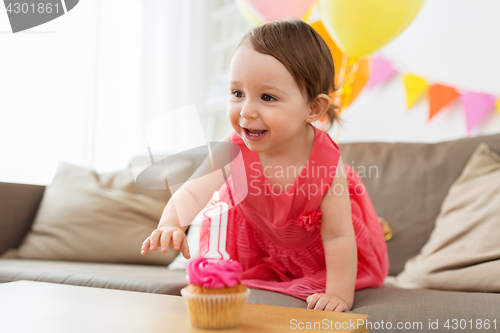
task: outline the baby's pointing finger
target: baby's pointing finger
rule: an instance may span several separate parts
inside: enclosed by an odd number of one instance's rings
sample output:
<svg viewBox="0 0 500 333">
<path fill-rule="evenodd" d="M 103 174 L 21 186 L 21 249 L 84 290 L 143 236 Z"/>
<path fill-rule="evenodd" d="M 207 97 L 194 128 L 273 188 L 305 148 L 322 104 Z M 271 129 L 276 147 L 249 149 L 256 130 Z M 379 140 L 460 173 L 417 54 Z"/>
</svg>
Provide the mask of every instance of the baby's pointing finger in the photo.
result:
<svg viewBox="0 0 500 333">
<path fill-rule="evenodd" d="M 143 243 L 142 245 L 141 252 L 142 255 L 146 255 L 148 251 L 150 244 L 150 237 L 148 237 Z"/>
</svg>

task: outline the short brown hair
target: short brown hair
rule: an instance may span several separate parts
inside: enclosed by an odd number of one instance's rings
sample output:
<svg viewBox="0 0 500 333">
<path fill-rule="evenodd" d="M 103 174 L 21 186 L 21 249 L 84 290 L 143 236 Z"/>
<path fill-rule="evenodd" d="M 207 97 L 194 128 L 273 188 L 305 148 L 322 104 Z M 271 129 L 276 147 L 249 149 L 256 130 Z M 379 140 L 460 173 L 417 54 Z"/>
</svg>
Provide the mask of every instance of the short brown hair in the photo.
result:
<svg viewBox="0 0 500 333">
<path fill-rule="evenodd" d="M 293 20 L 279 20 L 267 22 L 252 29 L 244 35 L 235 50 L 244 43 L 249 43 L 254 50 L 263 54 L 273 56 L 283 64 L 293 77 L 302 93 L 306 95 L 309 102 L 316 100 L 316 96 L 322 93 L 330 96 L 332 101 L 327 112 L 328 119 L 324 131 L 330 129 L 334 122 L 340 120 L 332 94 L 336 91 L 335 82 L 335 69 L 332 55 L 326 42 L 310 25 L 303 21 L 295 19 Z"/>
</svg>

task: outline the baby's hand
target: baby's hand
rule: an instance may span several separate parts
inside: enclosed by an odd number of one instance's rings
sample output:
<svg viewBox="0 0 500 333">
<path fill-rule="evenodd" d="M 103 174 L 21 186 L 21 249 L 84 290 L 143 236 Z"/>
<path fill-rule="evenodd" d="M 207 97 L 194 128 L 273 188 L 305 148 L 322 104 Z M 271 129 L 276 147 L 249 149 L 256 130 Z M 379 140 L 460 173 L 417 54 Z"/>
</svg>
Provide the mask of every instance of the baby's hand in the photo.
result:
<svg viewBox="0 0 500 333">
<path fill-rule="evenodd" d="M 170 245 L 176 251 L 180 249 L 181 252 L 186 259 L 190 259 L 189 249 L 185 232 L 181 228 L 177 226 L 160 226 L 152 232 L 150 236 L 143 242 L 141 252 L 142 255 L 146 255 L 148 252 L 148 248 L 155 252 L 161 245 L 161 253 L 167 253 Z"/>
<path fill-rule="evenodd" d="M 307 305 L 308 303 L 307 309 L 322 310 L 328 311 L 341 312 L 349 310 L 348 304 L 341 299 L 335 296 L 322 293 L 311 294 L 307 299 Z"/>
</svg>

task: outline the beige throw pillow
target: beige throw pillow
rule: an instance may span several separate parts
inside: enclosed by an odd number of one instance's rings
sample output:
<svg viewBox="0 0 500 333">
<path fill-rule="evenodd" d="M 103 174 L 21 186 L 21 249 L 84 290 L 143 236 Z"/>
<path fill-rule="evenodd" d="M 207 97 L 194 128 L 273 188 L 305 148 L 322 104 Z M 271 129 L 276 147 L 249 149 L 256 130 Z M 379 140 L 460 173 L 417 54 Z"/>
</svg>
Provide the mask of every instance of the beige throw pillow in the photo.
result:
<svg viewBox="0 0 500 333">
<path fill-rule="evenodd" d="M 178 252 L 171 249 L 165 254 L 150 251 L 145 257 L 140 254 L 142 242 L 156 227 L 170 194 L 164 190 L 151 190 L 138 187 L 135 183 L 131 168 L 112 173 L 98 174 L 92 170 L 62 162 L 52 183 L 47 186 L 31 230 L 23 241 L 19 249 L 7 251 L 3 258 L 16 258 L 118 263 L 169 265 Z"/>
<path fill-rule="evenodd" d="M 421 250 L 420 254 L 406 262 L 404 270 L 394 278 L 387 280 L 385 285 L 403 288 L 419 288 L 449 290 L 487 292 L 500 292 L 500 156 L 490 150 L 485 143 L 481 143 L 470 158 L 460 176 L 452 185 L 442 205 L 440 214 L 437 218 L 435 227 L 428 241 Z"/>
</svg>

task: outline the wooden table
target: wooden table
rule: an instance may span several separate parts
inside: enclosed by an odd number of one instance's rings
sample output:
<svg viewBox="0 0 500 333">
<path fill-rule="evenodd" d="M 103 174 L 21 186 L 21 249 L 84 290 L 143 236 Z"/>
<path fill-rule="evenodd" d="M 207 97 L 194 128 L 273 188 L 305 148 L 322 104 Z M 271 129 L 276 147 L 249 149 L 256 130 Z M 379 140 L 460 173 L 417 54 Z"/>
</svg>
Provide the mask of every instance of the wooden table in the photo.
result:
<svg viewBox="0 0 500 333">
<path fill-rule="evenodd" d="M 182 297 L 107 289 L 28 281 L 20 281 L 0 284 L 0 332 L 31 333 L 97 333 L 104 332 L 109 333 L 204 332 L 217 332 L 213 330 L 202 330 L 191 327 Z M 309 332 L 314 330 L 306 329 L 308 324 L 312 327 L 316 323 L 317 331 L 340 332 L 368 332 L 366 325 L 368 315 L 329 312 L 246 303 L 241 326 L 220 332 L 283 332 L 298 331 L 302 327 Z M 341 329 L 343 323 L 345 329 L 335 330 L 335 325 Z"/>
</svg>

